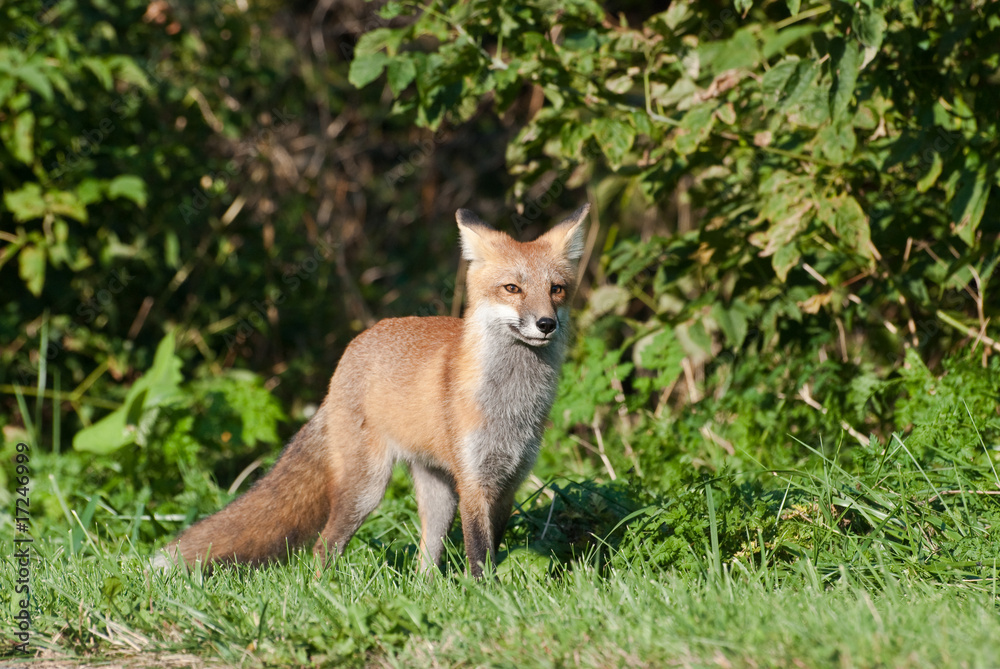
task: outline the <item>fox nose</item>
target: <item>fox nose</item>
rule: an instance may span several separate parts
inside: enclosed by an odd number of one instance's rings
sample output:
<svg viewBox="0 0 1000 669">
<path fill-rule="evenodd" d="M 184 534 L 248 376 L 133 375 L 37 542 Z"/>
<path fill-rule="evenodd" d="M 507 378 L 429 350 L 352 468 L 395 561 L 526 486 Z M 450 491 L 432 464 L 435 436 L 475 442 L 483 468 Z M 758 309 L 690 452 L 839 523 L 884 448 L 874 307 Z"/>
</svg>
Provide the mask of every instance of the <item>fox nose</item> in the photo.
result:
<svg viewBox="0 0 1000 669">
<path fill-rule="evenodd" d="M 556 329 L 557 325 L 556 321 L 552 318 L 548 317 L 542 317 L 536 323 L 536 325 L 540 331 L 547 335 L 551 333 Z"/>
</svg>

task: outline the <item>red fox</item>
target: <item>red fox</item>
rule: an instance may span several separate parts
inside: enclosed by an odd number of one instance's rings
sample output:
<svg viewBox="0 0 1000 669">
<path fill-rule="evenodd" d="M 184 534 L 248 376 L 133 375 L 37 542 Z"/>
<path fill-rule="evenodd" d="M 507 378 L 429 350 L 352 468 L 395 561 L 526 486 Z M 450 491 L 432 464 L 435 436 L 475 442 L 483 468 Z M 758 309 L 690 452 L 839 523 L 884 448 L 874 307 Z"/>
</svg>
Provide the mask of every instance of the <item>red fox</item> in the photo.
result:
<svg viewBox="0 0 1000 669">
<path fill-rule="evenodd" d="M 382 320 L 349 343 L 333 375 L 325 399 L 313 417 L 298 432 L 267 475 L 225 508 L 188 528 L 165 550 L 191 565 L 199 561 L 261 564 L 286 558 L 288 550 L 312 541 L 314 553 L 325 559 L 342 551 L 364 520 L 382 501 L 395 461 L 404 460 L 412 473 L 421 524 L 420 560 L 424 570 L 437 565 L 443 553 L 443 541 L 459 508 L 470 573 L 480 578 L 488 560 L 494 560 L 512 510 L 515 492 L 534 465 L 568 341 L 570 301 L 575 291 L 577 264 L 583 252 L 583 222 L 590 206 L 585 205 L 533 242 L 521 243 L 485 223 L 469 210 L 459 209 L 456 214 L 464 260 L 469 261 L 465 318 L 411 317 Z"/>
</svg>

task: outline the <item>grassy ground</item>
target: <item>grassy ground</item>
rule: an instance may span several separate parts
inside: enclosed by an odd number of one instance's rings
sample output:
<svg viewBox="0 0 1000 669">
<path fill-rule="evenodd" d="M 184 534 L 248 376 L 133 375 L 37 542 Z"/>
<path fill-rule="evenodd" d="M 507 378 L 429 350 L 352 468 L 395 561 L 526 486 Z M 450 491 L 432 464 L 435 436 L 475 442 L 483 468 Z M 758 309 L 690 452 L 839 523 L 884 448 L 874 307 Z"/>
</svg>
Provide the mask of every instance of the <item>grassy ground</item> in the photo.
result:
<svg viewBox="0 0 1000 669">
<path fill-rule="evenodd" d="M 974 369 L 965 376 L 944 376 L 921 395 L 911 389 L 895 410 L 911 423 L 907 432 L 853 443 L 838 426 L 789 421 L 790 411 L 774 413 L 785 420 L 752 433 L 735 421 L 715 421 L 718 438 L 704 439 L 705 417 L 693 410 L 604 433 L 604 452 L 579 448 L 585 437 L 552 429 L 534 474 L 522 492 L 496 573 L 481 583 L 466 579 L 460 532 L 456 524 L 442 574 L 420 576 L 414 558 L 419 523 L 406 474 L 398 471 L 385 501 L 334 566 L 321 570 L 309 555 L 295 554 L 288 565 L 259 569 L 221 569 L 213 574 L 151 571 L 148 558 L 194 515 L 185 504 L 217 507 L 227 496 L 212 484 L 202 499 L 190 489 L 209 474 L 185 471 L 185 488 L 174 502 L 163 501 L 150 482 L 169 479 L 160 460 L 103 458 L 77 452 L 31 453 L 31 653 L 15 653 L 18 564 L 9 538 L 0 565 L 0 652 L 12 662 L 43 662 L 50 668 L 102 663 L 118 666 L 264 665 L 440 667 L 455 666 L 539 667 L 680 666 L 745 667 L 996 667 L 1000 641 L 997 582 L 1000 536 L 1000 479 L 995 468 L 1000 439 L 994 376 Z M 7 537 L 15 536 L 11 515 L 0 516 Z"/>
<path fill-rule="evenodd" d="M 639 560 L 627 568 L 598 571 L 586 565 L 554 577 L 528 560 L 514 560 L 495 581 L 475 583 L 456 573 L 429 579 L 388 565 L 386 552 L 358 546 L 323 574 L 305 556 L 277 569 L 221 571 L 206 579 L 197 574 L 156 574 L 130 555 L 74 556 L 59 553 L 55 542 L 43 542 L 33 578 L 37 601 L 33 646 L 54 650 L 66 659 L 142 664 L 153 654 L 186 653 L 232 665 L 285 664 L 347 666 L 565 666 L 576 667 L 707 666 L 994 667 L 1000 640 L 1000 622 L 996 610 L 995 579 L 961 585 L 931 584 L 885 568 L 881 575 L 884 586 L 877 593 L 847 577 L 830 584 L 809 562 L 799 563 L 798 577 L 771 584 L 766 573 L 737 562 L 716 576 L 682 575 L 644 568 Z"/>
<path fill-rule="evenodd" d="M 795 511 L 778 510 L 778 529 L 754 552 L 752 540 L 733 551 L 732 513 L 741 486 L 693 487 L 686 503 L 701 502 L 708 529 L 700 546 L 691 543 L 666 569 L 657 560 L 661 549 L 648 527 L 658 524 L 669 502 L 633 510 L 619 509 L 629 529 L 619 540 L 592 543 L 567 560 L 547 557 L 531 521 L 544 519 L 562 537 L 587 507 L 600 506 L 585 492 L 611 499 L 610 488 L 551 484 L 565 510 L 527 499 L 508 534 L 509 551 L 493 578 L 477 583 L 463 576 L 461 547 L 451 547 L 444 573 L 428 578 L 417 573 L 413 556 L 417 520 L 400 476 L 383 508 L 370 520 L 346 554 L 325 572 L 307 555 L 297 554 L 288 565 L 263 569 L 223 569 L 210 576 L 177 570 L 165 574 L 148 569 L 149 546 L 133 546 L 106 527 L 55 535 L 36 541 L 31 579 L 34 600 L 32 648 L 60 667 L 82 662 L 133 666 L 209 664 L 238 665 L 593 667 L 622 666 L 995 667 L 1000 635 L 996 587 L 996 550 L 983 548 L 982 564 L 920 558 L 900 552 L 908 535 L 881 534 L 874 528 L 852 533 L 841 512 L 822 533 L 805 536 L 807 526 L 824 527 L 823 514 L 800 500 L 792 506 L 787 483 L 781 502 Z M 947 532 L 948 510 L 941 506 L 938 514 L 907 519 L 915 533 Z M 825 478 L 808 477 L 816 496 L 842 488 L 831 470 Z M 14 603 L 9 586 L 4 589 L 4 634 L 9 641 Z M 2 564 L 4 583 L 14 583 L 17 566 L 8 558 Z M 786 554 L 802 548 L 797 541 L 813 545 L 796 559 Z M 748 514 L 748 526 L 767 526 Z M 974 529 L 977 517 L 958 520 Z M 979 539 L 995 542 L 988 530 Z M 581 506 L 571 506 L 576 491 Z"/>
</svg>

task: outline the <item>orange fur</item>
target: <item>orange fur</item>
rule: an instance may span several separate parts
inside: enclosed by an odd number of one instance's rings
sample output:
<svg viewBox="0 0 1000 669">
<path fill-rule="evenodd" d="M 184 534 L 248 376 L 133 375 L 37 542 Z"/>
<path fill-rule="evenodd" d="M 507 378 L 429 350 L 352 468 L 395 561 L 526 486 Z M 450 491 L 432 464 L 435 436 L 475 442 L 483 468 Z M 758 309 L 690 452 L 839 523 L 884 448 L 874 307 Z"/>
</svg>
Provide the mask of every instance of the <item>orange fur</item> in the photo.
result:
<svg viewBox="0 0 1000 669">
<path fill-rule="evenodd" d="M 285 559 L 288 550 L 310 542 L 320 556 L 342 551 L 361 523 L 381 501 L 395 461 L 406 460 L 413 475 L 421 520 L 421 552 L 425 568 L 438 563 L 442 542 L 459 507 L 471 573 L 478 576 L 497 550 L 511 511 L 514 493 L 533 465 L 568 338 L 568 306 L 575 287 L 576 262 L 580 256 L 586 206 L 534 242 L 520 243 L 480 222 L 471 212 L 461 209 L 457 215 L 465 259 L 469 260 L 467 313 L 464 319 L 441 317 L 387 319 L 359 335 L 347 347 L 330 382 L 328 395 L 312 419 L 299 431 L 272 470 L 250 490 L 217 513 L 191 526 L 166 548 L 170 555 L 191 564 L 197 561 L 263 563 Z"/>
</svg>

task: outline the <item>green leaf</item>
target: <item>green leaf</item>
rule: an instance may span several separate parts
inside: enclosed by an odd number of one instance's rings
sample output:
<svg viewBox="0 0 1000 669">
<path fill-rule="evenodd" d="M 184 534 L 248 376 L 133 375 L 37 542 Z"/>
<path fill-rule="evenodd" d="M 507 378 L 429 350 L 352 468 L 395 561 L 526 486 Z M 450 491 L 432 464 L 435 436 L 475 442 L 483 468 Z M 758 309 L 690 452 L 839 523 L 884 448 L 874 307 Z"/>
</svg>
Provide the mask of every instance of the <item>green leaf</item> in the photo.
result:
<svg viewBox="0 0 1000 669">
<path fill-rule="evenodd" d="M 53 191 L 45 194 L 45 196 L 48 212 L 69 217 L 81 222 L 87 222 L 88 218 L 87 211 L 85 205 L 80 201 L 75 193 L 71 191 Z"/>
<path fill-rule="evenodd" d="M 872 255 L 870 244 L 870 227 L 866 216 L 861 206 L 853 196 L 846 196 L 843 201 L 837 204 L 835 218 L 836 233 L 849 249 L 860 255 L 870 259 Z"/>
<path fill-rule="evenodd" d="M 85 205 L 90 205 L 102 199 L 106 189 L 106 185 L 103 181 L 91 178 L 86 178 L 76 187 L 76 194 L 79 200 Z"/>
<path fill-rule="evenodd" d="M 389 61 L 388 56 L 381 52 L 357 56 L 352 60 L 349 72 L 349 80 L 351 84 L 358 88 L 362 88 L 366 86 L 377 79 L 382 73 Z"/>
<path fill-rule="evenodd" d="M 715 105 L 711 102 L 694 108 L 687 112 L 681 122 L 676 137 L 674 148 L 679 155 L 689 155 L 695 152 L 699 146 L 710 134 L 715 122 Z"/>
<path fill-rule="evenodd" d="M 817 150 L 820 156 L 828 161 L 838 165 L 848 162 L 853 156 L 856 146 L 856 138 L 852 125 L 845 123 L 826 125 L 817 135 Z"/>
<path fill-rule="evenodd" d="M 761 82 L 762 101 L 765 109 L 775 109 L 783 107 L 785 95 L 784 90 L 798 69 L 801 62 L 797 57 L 790 57 L 781 61 L 769 69 L 763 76 Z"/>
<path fill-rule="evenodd" d="M 388 28 L 378 28 L 363 34 L 358 41 L 354 51 L 355 57 L 368 56 L 381 52 L 385 49 L 391 50 L 400 43 L 400 38 L 398 31 Z"/>
<path fill-rule="evenodd" d="M 968 245 L 973 245 L 976 231 L 984 213 L 990 189 L 988 181 L 989 172 L 986 165 L 982 165 L 974 175 L 970 171 L 963 174 L 960 180 L 960 187 L 952 204 L 951 213 L 957 235 Z"/>
<path fill-rule="evenodd" d="M 923 193 L 930 189 L 936 182 L 942 171 L 943 162 L 939 152 L 934 151 L 932 162 L 927 172 L 918 182 L 916 188 L 919 193 Z"/>
<path fill-rule="evenodd" d="M 830 115 L 834 121 L 839 121 L 850 106 L 857 80 L 861 57 L 858 47 L 853 42 L 847 43 L 839 39 L 834 43 L 831 53 L 834 63 L 834 82 L 830 96 Z"/>
<path fill-rule="evenodd" d="M 104 455 L 114 452 L 125 446 L 135 442 L 136 426 L 128 424 L 126 407 L 121 407 L 91 425 L 80 430 L 73 436 L 73 446 L 74 450 Z"/>
<path fill-rule="evenodd" d="M 18 190 L 5 193 L 4 198 L 4 203 L 7 209 L 11 211 L 16 221 L 23 222 L 42 217 L 46 212 L 46 204 L 40 184 L 30 182 Z"/>
<path fill-rule="evenodd" d="M 877 49 L 881 46 L 884 36 L 886 25 L 886 20 L 882 14 L 863 5 L 859 5 L 855 13 L 852 23 L 853 30 L 862 44 L 867 47 Z"/>
<path fill-rule="evenodd" d="M 786 4 L 791 15 L 794 16 L 798 14 L 800 9 L 801 0 L 786 0 Z"/>
<path fill-rule="evenodd" d="M 176 335 L 172 330 L 161 341 L 158 345 L 154 357 L 153 365 L 141 379 L 134 384 L 128 396 L 140 391 L 148 390 L 147 402 L 152 406 L 161 406 L 179 397 L 179 385 L 183 378 L 181 372 L 181 361 L 175 354 Z"/>
<path fill-rule="evenodd" d="M 182 395 L 179 385 L 183 377 L 180 372 L 181 362 L 175 355 L 175 334 L 171 332 L 160 341 L 155 354 L 152 367 L 129 389 L 123 405 L 92 425 L 79 431 L 73 438 L 74 450 L 103 454 L 111 453 L 125 446 L 141 441 L 150 429 L 160 407 L 176 400 Z"/>
<path fill-rule="evenodd" d="M 14 76 L 22 80 L 28 87 L 41 95 L 46 101 L 51 102 L 53 99 L 53 91 L 52 86 L 48 78 L 42 70 L 33 64 L 27 63 L 16 68 L 11 72 Z"/>
<path fill-rule="evenodd" d="M 404 8 L 403 3 L 392 0 L 383 5 L 379 12 L 379 14 L 383 19 L 390 20 L 402 14 Z"/>
<path fill-rule="evenodd" d="M 743 301 L 736 299 L 729 308 L 718 302 L 714 304 L 710 312 L 712 317 L 719 326 L 725 336 L 727 345 L 737 347 L 742 346 L 749 328 L 749 321 L 748 317 L 750 310 Z"/>
<path fill-rule="evenodd" d="M 114 83 L 114 79 L 111 70 L 108 66 L 102 59 L 95 57 L 86 57 L 81 59 L 80 64 L 92 72 L 105 90 L 112 90 Z"/>
<path fill-rule="evenodd" d="M 412 60 L 402 57 L 397 57 L 390 61 L 387 68 L 387 77 L 390 88 L 396 97 L 416 78 L 416 67 Z"/>
<path fill-rule="evenodd" d="M 68 191 L 51 191 L 43 194 L 39 184 L 33 182 L 27 184 L 21 189 L 5 194 L 4 199 L 5 206 L 14 214 L 15 221 L 23 222 L 43 217 L 47 214 L 56 214 L 68 216 L 82 222 L 87 222 L 87 212 L 83 203 L 79 200 L 74 192 Z"/>
<path fill-rule="evenodd" d="M 145 208 L 147 201 L 147 194 L 145 182 L 140 177 L 133 175 L 119 175 L 112 180 L 108 185 L 107 191 L 109 199 L 124 198 L 130 200 L 136 204 L 139 208 Z"/>
<path fill-rule="evenodd" d="M 660 372 L 651 385 L 640 389 L 648 392 L 654 389 L 662 388 L 668 385 L 683 372 L 682 364 L 686 354 L 682 343 L 672 328 L 668 327 L 652 335 L 644 337 L 636 343 L 634 356 L 639 365 L 646 369 Z M 651 379 L 644 379 L 640 386 L 647 385 Z"/>
<path fill-rule="evenodd" d="M 35 245 L 26 245 L 20 252 L 18 256 L 19 264 L 19 274 L 31 293 L 37 297 L 41 294 L 44 284 L 46 268 L 46 254 L 44 249 Z"/>
<path fill-rule="evenodd" d="M 747 12 L 751 9 L 753 4 L 753 0 L 735 0 L 734 5 L 736 9 L 741 15 L 745 16 Z"/>
<path fill-rule="evenodd" d="M 793 243 L 789 243 L 780 247 L 771 258 L 772 262 L 772 266 L 778 279 L 783 283 L 787 280 L 787 275 L 789 271 L 799 263 L 801 255 L 797 245 Z"/>
<path fill-rule="evenodd" d="M 603 117 L 593 120 L 593 134 L 612 167 L 616 168 L 620 166 L 626 154 L 631 147 L 635 138 L 635 131 L 630 124 L 617 119 Z"/>
<path fill-rule="evenodd" d="M 31 164 L 34 159 L 34 140 L 35 116 L 30 110 L 26 110 L 15 117 L 13 124 L 13 134 L 12 141 L 10 146 L 11 152 L 16 159 L 25 164 Z"/>
</svg>

